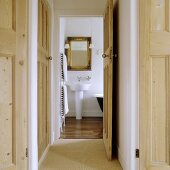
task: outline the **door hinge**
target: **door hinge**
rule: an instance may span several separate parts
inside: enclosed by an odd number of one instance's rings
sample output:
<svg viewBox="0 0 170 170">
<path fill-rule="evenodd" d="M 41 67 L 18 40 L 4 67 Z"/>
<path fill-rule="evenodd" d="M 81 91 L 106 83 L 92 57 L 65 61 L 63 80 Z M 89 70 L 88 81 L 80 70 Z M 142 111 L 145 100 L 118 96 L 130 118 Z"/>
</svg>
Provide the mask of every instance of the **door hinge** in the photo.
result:
<svg viewBox="0 0 170 170">
<path fill-rule="evenodd" d="M 26 156 L 28 159 L 28 148 L 26 148 Z"/>
<path fill-rule="evenodd" d="M 136 158 L 139 158 L 139 153 L 140 155 L 139 150 L 140 149 L 136 149 L 135 154 Z"/>
</svg>

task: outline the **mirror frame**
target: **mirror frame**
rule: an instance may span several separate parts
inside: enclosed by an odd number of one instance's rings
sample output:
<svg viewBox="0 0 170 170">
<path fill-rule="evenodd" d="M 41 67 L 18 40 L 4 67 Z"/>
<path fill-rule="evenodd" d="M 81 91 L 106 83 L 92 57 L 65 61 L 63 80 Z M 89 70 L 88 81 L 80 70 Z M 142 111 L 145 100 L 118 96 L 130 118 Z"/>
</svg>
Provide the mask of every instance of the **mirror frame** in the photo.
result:
<svg viewBox="0 0 170 170">
<path fill-rule="evenodd" d="M 90 47 L 89 49 L 91 42 L 91 37 L 68 37 L 67 39 L 67 43 L 68 43 L 70 47 L 69 49 L 65 49 L 65 53 L 67 57 L 68 66 L 68 70 L 71 71 L 82 71 L 91 70 L 91 65 L 92 51 Z M 87 41 L 88 46 L 87 53 L 88 61 L 88 65 L 86 66 L 71 66 L 71 57 L 72 59 L 71 52 L 71 42 L 73 41 Z"/>
</svg>

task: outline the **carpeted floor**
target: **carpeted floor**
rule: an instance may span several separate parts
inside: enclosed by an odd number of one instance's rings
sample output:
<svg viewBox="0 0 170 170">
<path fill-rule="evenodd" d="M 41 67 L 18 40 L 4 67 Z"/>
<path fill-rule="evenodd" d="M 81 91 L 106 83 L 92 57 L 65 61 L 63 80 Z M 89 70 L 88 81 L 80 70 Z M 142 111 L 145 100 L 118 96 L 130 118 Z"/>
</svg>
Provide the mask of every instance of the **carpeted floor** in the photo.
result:
<svg viewBox="0 0 170 170">
<path fill-rule="evenodd" d="M 53 146 L 50 149 L 48 153 L 46 158 L 39 169 L 40 170 L 122 170 L 118 161 L 118 160 L 109 161 L 107 160 L 104 146 L 102 139 L 62 139 Z"/>
</svg>

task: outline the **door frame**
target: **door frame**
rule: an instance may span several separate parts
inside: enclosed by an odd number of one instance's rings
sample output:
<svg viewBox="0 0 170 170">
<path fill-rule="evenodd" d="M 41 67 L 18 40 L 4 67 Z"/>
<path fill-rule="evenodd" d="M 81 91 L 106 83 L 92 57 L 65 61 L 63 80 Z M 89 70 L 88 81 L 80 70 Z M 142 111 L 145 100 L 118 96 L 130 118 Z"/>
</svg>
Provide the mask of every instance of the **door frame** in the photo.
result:
<svg viewBox="0 0 170 170">
<path fill-rule="evenodd" d="M 130 147 L 130 165 L 129 170 L 138 170 L 139 168 L 139 160 L 140 159 L 136 158 L 136 149 L 140 149 L 139 146 L 139 121 L 139 112 L 140 114 L 139 105 L 139 83 L 140 85 L 139 78 L 139 0 L 131 0 L 131 5 L 130 9 L 131 13 L 130 12 L 131 20 L 131 24 L 130 22 L 131 28 L 131 50 L 130 48 L 131 54 L 131 96 L 131 114 L 129 120 L 129 124 L 131 132 L 130 143 L 129 141 Z"/>
<path fill-rule="evenodd" d="M 38 170 L 38 121 L 37 102 L 37 60 L 38 54 L 37 56 L 37 51 L 38 45 L 37 47 L 38 39 L 38 0 L 29 0 L 28 3 L 28 170 Z"/>
<path fill-rule="evenodd" d="M 60 36 L 60 18 L 65 17 L 103 17 L 102 12 L 97 10 L 89 10 L 84 11 L 72 10 L 61 10 L 57 11 L 56 9 L 54 16 L 54 30 L 57 30 L 54 32 L 53 45 L 54 47 L 54 43 L 56 48 L 53 48 L 54 60 L 52 65 L 53 69 L 52 73 L 53 75 L 52 79 L 53 79 L 52 84 L 53 88 L 52 89 L 53 99 L 51 103 L 52 107 L 52 119 L 51 117 L 52 122 L 51 122 L 53 126 L 52 126 L 51 130 L 52 138 L 52 143 L 53 143 L 60 138 L 60 125 L 59 127 L 60 121 L 60 115 L 55 113 L 59 113 L 60 111 L 60 102 L 57 97 L 59 96 L 56 94 L 60 94 L 60 79 L 57 80 L 56 77 L 60 77 L 60 67 L 56 68 L 57 63 L 60 63 L 60 60 L 58 56 L 60 56 L 60 50 L 59 52 L 60 46 L 59 40 Z"/>
<path fill-rule="evenodd" d="M 123 140 L 121 142 L 119 141 L 120 145 L 118 148 L 118 152 L 119 160 L 123 168 L 127 170 L 139 170 L 139 159 L 136 159 L 135 154 L 135 150 L 139 148 L 139 42 L 138 44 L 139 38 L 139 21 L 138 23 L 139 12 L 138 7 L 139 9 L 138 0 L 127 0 L 126 3 L 122 0 L 119 0 L 119 73 L 121 77 L 126 71 L 126 75 L 120 79 L 126 78 L 127 82 L 123 81 L 126 85 L 121 85 L 119 91 L 123 89 L 123 91 L 120 97 L 124 97 L 125 99 L 119 98 L 119 108 L 122 107 L 121 103 L 123 102 L 123 108 L 119 114 L 120 118 L 119 123 L 119 140 Z M 123 66 L 123 69 L 120 73 L 120 68 L 122 69 Z"/>
</svg>

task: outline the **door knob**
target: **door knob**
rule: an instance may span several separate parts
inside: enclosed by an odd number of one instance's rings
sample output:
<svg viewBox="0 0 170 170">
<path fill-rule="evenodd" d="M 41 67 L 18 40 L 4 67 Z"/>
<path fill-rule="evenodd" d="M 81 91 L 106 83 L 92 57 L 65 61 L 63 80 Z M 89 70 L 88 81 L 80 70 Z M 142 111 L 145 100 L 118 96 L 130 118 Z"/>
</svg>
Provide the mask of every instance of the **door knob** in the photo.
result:
<svg viewBox="0 0 170 170">
<path fill-rule="evenodd" d="M 109 55 L 103 54 L 102 57 L 104 58 L 109 57 Z"/>
<path fill-rule="evenodd" d="M 46 58 L 49 60 L 52 60 L 52 56 Z"/>
</svg>

